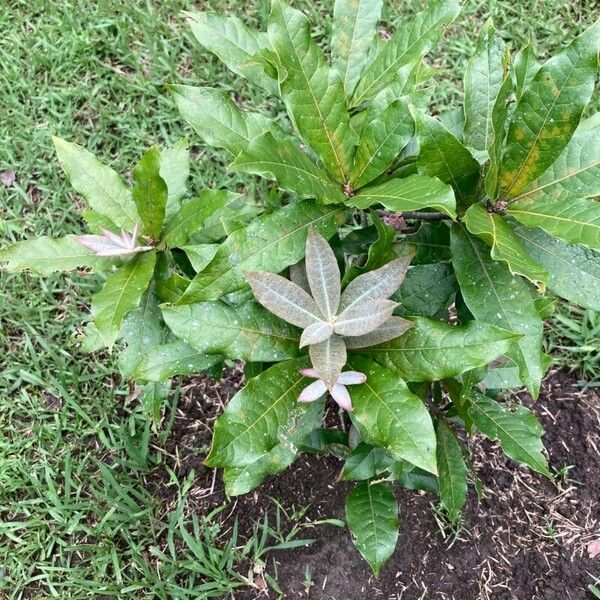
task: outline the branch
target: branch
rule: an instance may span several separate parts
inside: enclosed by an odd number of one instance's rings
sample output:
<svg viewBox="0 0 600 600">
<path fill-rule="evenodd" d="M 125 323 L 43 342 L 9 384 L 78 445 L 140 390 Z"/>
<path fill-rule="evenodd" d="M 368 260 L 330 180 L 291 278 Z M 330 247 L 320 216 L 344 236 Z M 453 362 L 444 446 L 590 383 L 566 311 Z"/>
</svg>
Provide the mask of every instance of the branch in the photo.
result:
<svg viewBox="0 0 600 600">
<path fill-rule="evenodd" d="M 450 216 L 444 213 L 438 212 L 427 212 L 409 211 L 404 211 L 398 215 L 406 219 L 425 220 L 430 220 L 434 221 L 443 220 L 451 220 Z"/>
</svg>

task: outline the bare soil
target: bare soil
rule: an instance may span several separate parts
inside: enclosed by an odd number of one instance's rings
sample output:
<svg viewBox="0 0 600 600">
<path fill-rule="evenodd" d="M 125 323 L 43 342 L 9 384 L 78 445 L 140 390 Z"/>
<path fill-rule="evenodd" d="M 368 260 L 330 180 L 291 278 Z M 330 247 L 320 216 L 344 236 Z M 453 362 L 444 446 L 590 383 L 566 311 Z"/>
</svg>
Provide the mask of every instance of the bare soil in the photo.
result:
<svg viewBox="0 0 600 600">
<path fill-rule="evenodd" d="M 314 600 L 428 599 L 455 600 L 589 600 L 590 574 L 600 575 L 600 558 L 589 559 L 586 546 L 600 535 L 600 396 L 595 390 L 580 391 L 575 376 L 559 370 L 546 377 L 540 399 L 534 404 L 526 393 L 518 393 L 518 400 L 533 408 L 546 430 L 544 440 L 553 468 L 572 466 L 566 479 L 557 481 L 556 485 L 507 459 L 495 444 L 477 436 L 469 441 L 473 465 L 485 492 L 480 502 L 471 487 L 462 527 L 456 532 L 447 531 L 434 510 L 435 496 L 396 488 L 400 508 L 401 532 L 395 553 L 377 580 L 353 546 L 348 529 L 325 525 L 303 530 L 303 536 L 317 539 L 311 546 L 276 553 L 277 578 L 286 599 L 307 598 Z M 241 373 L 231 370 L 220 383 L 204 378 L 191 379 L 184 392 L 167 446 L 170 466 L 183 476 L 193 469 L 196 475 L 188 509 L 202 514 L 225 500 L 219 473 L 206 469 L 201 462 L 209 448 L 212 423 L 241 384 Z M 253 522 L 274 507 L 270 497 L 276 497 L 284 507 L 309 506 L 305 519 L 344 518 L 344 498 L 351 485 L 337 480 L 343 464 L 335 457 L 303 455 L 286 473 L 269 478 L 257 490 L 237 499 L 235 511 L 224 511 L 224 518 L 231 520 L 237 515 L 242 533 L 250 534 Z M 275 592 L 262 589 L 248 589 L 235 596 L 241 600 L 276 598 Z M 308 569 L 313 585 L 308 588 L 304 580 Z M 271 561 L 267 570 L 274 575 Z"/>
</svg>

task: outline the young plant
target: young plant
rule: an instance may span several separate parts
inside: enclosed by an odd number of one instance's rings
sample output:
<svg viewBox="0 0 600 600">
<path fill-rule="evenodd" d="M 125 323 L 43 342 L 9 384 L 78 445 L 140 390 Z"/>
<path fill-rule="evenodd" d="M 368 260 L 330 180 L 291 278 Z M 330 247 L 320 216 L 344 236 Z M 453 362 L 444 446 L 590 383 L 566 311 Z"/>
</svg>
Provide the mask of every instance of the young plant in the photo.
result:
<svg viewBox="0 0 600 600">
<path fill-rule="evenodd" d="M 359 550 L 377 574 L 394 550 L 398 534 L 398 508 L 391 483 L 438 494 L 445 516 L 456 522 L 466 500 L 470 469 L 457 428 L 497 440 L 508 456 L 549 477 L 540 424 L 526 406 L 496 400 L 498 389 L 522 384 L 537 398 L 549 359 L 542 351 L 543 323 L 553 305 L 545 290 L 590 309 L 600 310 L 600 204 L 600 122 L 598 115 L 581 120 L 594 89 L 598 66 L 600 22 L 540 67 L 530 46 L 513 57 L 488 22 L 465 72 L 465 106 L 435 118 L 426 114 L 426 82 L 433 73 L 423 58 L 459 12 L 458 2 L 438 0 L 406 24 L 398 24 L 389 41 L 378 37 L 382 0 L 335 1 L 330 60 L 311 36 L 306 17 L 279 0 L 273 0 L 267 33 L 249 30 L 239 19 L 200 12 L 189 16 L 195 36 L 233 71 L 281 99 L 289 120 L 240 109 L 225 93 L 214 89 L 171 86 L 177 107 L 207 145 L 226 149 L 232 157 L 231 169 L 266 177 L 285 192 L 269 211 L 241 205 L 236 215 L 226 191 L 206 192 L 199 198 L 165 205 L 164 185 L 177 169 L 157 169 L 156 151 L 135 170 L 133 193 L 122 183 L 110 194 L 116 175 L 93 165 L 62 160 L 73 183 L 101 217 L 92 221 L 112 233 L 91 242 L 120 256 L 96 256 L 89 248 L 89 238 L 57 242 L 26 241 L 3 250 L 0 257 L 13 270 L 51 262 L 60 267 L 119 265 L 92 304 L 92 315 L 103 339 L 111 344 L 121 335 L 127 352 L 140 358 L 131 373 L 142 380 L 155 381 L 226 359 L 246 361 L 247 381 L 216 422 L 207 466 L 222 468 L 227 493 L 242 495 L 290 465 L 300 452 L 331 451 L 344 458 L 343 478 L 358 481 L 346 500 L 347 522 Z M 322 427 L 326 391 L 349 411 L 350 432 Z M 149 263 L 124 305 L 119 291 L 140 262 Z M 116 318 L 99 318 L 98 297 Z M 150 310 L 136 308 L 147 286 Z M 146 327 L 158 341 L 146 349 Z M 136 224 L 141 228 L 141 240 L 133 240 Z"/>
</svg>

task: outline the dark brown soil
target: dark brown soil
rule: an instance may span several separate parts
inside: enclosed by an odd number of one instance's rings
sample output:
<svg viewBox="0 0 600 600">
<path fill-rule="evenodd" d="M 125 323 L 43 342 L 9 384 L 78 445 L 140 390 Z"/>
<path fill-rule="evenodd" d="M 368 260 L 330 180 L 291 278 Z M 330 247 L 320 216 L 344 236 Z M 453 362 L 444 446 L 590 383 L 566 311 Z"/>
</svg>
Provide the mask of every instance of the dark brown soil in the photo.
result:
<svg viewBox="0 0 600 600">
<path fill-rule="evenodd" d="M 567 481 L 559 481 L 557 486 L 507 459 L 493 443 L 478 437 L 470 441 L 473 463 L 486 495 L 479 503 L 472 487 L 464 514 L 464 526 L 456 533 L 446 532 L 433 508 L 436 500 L 433 495 L 396 489 L 400 508 L 401 530 L 396 552 L 376 580 L 353 546 L 347 529 L 324 525 L 302 530 L 303 537 L 316 538 L 315 543 L 305 548 L 277 552 L 274 557 L 277 562 L 277 578 L 287 600 L 297 598 L 340 600 L 403 599 L 480 600 L 582 600 L 590 598 L 587 591 L 591 574 L 600 575 L 600 558 L 589 559 L 586 544 L 600 536 L 600 397 L 593 389 L 581 393 L 574 377 L 558 370 L 546 379 L 540 399 L 533 407 L 545 428 L 545 444 L 554 469 L 572 464 Z M 211 424 L 241 382 L 240 372 L 232 371 L 220 385 L 205 379 L 191 380 L 183 396 L 167 448 L 173 466 L 182 475 L 194 469 L 197 476 L 188 509 L 204 513 L 225 499 L 220 477 L 200 464 L 209 446 Z M 309 507 L 304 519 L 311 521 L 327 518 L 344 519 L 344 498 L 351 484 L 337 481 L 342 462 L 330 456 L 302 456 L 287 472 L 271 478 L 251 494 L 238 498 L 235 510 L 243 532 L 250 533 L 254 521 L 274 506 L 269 497 L 277 498 L 284 507 Z M 249 589 L 235 596 L 241 600 L 277 598 L 273 591 Z M 531 407 L 530 398 L 523 392 L 518 399 Z M 309 592 L 305 583 L 307 571 L 313 583 Z M 271 561 L 267 570 L 274 575 Z"/>
</svg>

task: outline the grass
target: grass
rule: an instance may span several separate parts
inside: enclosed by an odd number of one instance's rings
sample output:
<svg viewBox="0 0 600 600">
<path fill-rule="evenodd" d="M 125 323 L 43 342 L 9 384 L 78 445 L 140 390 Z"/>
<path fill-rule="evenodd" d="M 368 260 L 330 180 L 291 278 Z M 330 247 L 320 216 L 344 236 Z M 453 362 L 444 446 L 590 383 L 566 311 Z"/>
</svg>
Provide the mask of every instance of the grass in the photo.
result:
<svg viewBox="0 0 600 600">
<path fill-rule="evenodd" d="M 99 597 L 192 598 L 229 594 L 245 582 L 240 565 L 266 560 L 266 548 L 294 542 L 279 535 L 277 525 L 260 523 L 250 541 L 236 540 L 235 531 L 219 529 L 217 515 L 195 516 L 186 507 L 190 481 L 171 474 L 167 484 L 177 491 L 177 504 L 165 507 L 148 479 L 153 470 L 164 467 L 160 448 L 169 433 L 168 424 L 159 432 L 152 432 L 136 404 L 127 402 L 129 390 L 114 374 L 113 357 L 106 355 L 84 356 L 78 348 L 78 336 L 97 278 L 72 275 L 47 278 L 1 275 L 0 322 L 0 595 L 9 598 L 74 598 Z M 57 235 L 77 231 L 80 224 L 75 198 L 65 182 L 49 142 L 53 133 L 86 146 L 125 174 L 148 144 L 166 144 L 187 135 L 193 142 L 192 188 L 249 185 L 252 180 L 227 173 L 222 155 L 199 147 L 164 92 L 165 83 L 208 83 L 239 94 L 240 82 L 193 42 L 179 13 L 197 4 L 187 0 L 150 1 L 12 0 L 10 10 L 0 11 L 0 89 L 2 101 L 0 171 L 15 170 L 17 179 L 14 187 L 0 187 L 0 230 L 3 243 L 40 234 Z M 533 36 L 542 55 L 563 45 L 597 15 L 600 2 L 467 0 L 464 13 L 433 62 L 444 70 L 434 98 L 439 109 L 461 95 L 458 75 L 474 45 L 483 17 L 493 16 L 500 32 L 518 44 Z M 208 0 L 204 7 L 236 12 L 253 24 L 265 23 L 268 1 Z M 331 3 L 294 2 L 317 20 L 316 35 L 328 36 Z M 391 16 L 410 17 L 425 1 L 408 0 L 390 7 Z M 240 93 L 249 104 L 266 107 L 264 95 L 245 85 Z"/>
</svg>

